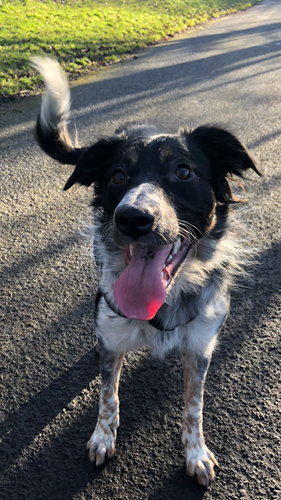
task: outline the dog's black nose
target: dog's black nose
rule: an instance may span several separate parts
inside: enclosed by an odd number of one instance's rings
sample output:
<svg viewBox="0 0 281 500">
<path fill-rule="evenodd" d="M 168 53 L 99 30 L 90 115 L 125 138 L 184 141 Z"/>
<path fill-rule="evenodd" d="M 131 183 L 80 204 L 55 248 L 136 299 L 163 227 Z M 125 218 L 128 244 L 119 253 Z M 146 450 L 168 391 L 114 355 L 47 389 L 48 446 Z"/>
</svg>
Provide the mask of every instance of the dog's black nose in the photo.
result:
<svg viewBox="0 0 281 500">
<path fill-rule="evenodd" d="M 150 232 L 154 222 L 154 216 L 143 210 L 127 205 L 122 205 L 116 210 L 115 217 L 115 221 L 119 230 L 124 234 L 131 237 L 131 238 L 136 239 L 149 233 Z"/>
</svg>

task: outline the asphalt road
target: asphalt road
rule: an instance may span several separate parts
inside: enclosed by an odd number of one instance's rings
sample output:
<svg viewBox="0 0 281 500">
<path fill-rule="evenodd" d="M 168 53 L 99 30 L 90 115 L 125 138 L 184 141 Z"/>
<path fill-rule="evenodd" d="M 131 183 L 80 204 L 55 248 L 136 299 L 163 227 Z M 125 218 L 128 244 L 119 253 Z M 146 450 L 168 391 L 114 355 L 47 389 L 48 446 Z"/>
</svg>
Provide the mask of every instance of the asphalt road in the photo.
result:
<svg viewBox="0 0 281 500">
<path fill-rule="evenodd" d="M 195 126 L 208 122 L 216 122 L 228 126 L 244 141 L 259 161 L 264 174 L 263 180 L 250 176 L 246 183 L 249 202 L 243 216 L 247 229 L 247 242 L 258 250 L 257 264 L 252 266 L 252 279 L 243 278 L 238 289 L 233 293 L 231 313 L 224 328 L 208 374 L 205 398 L 204 423 L 206 442 L 219 460 L 220 468 L 215 481 L 207 492 L 186 476 L 180 437 L 183 400 L 182 373 L 177 355 L 169 357 L 166 363 L 152 359 L 146 350 L 127 355 L 120 386 L 121 420 L 117 444 L 117 456 L 107 465 L 96 470 L 88 461 L 85 445 L 94 427 L 98 409 L 99 371 L 93 327 L 93 308 L 96 283 L 90 256 L 90 242 L 80 234 L 90 220 L 91 189 L 75 188 L 64 194 L 62 188 L 71 171 L 71 167 L 62 167 L 42 154 L 33 138 L 34 123 L 40 104 L 40 97 L 26 99 L 1 115 L 0 122 L 0 160 L 1 360 L 0 387 L 1 399 L 0 498 L 6 500 L 86 500 L 90 499 L 209 500 L 213 499 L 276 500 L 281 498 L 280 445 L 280 382 L 281 244 L 280 220 L 281 216 L 281 4 L 279 0 L 267 0 L 248 11 L 211 22 L 189 33 L 146 51 L 138 57 L 78 81 L 72 91 L 73 115 L 82 145 L 112 131 L 121 123 L 128 120 L 144 120 L 163 127 L 167 132 L 175 132 L 179 125 Z"/>
</svg>

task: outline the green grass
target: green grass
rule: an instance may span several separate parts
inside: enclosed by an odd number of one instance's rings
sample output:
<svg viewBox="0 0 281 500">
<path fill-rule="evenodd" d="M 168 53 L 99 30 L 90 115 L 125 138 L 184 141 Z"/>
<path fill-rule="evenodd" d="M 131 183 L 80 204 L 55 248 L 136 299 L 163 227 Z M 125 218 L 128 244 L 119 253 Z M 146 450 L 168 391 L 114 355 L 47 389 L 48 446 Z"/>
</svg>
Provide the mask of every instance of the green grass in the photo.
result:
<svg viewBox="0 0 281 500">
<path fill-rule="evenodd" d="M 134 53 L 150 44 L 212 18 L 252 6 L 258 0 L 109 0 L 62 0 L 57 2 L 49 0 L 0 0 L 0 96 L 10 97 L 25 91 L 35 91 L 40 83 L 40 76 L 29 66 L 29 58 L 33 55 L 46 55 L 58 59 L 71 79 L 107 63 L 114 62 L 126 54 Z"/>
</svg>

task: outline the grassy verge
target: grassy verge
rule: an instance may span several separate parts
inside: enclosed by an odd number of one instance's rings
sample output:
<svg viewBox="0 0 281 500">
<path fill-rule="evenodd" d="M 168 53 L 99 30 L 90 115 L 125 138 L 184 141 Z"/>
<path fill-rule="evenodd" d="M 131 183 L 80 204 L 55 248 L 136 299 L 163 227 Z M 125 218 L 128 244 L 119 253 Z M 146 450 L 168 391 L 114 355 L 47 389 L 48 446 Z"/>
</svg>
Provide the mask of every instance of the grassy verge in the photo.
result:
<svg viewBox="0 0 281 500">
<path fill-rule="evenodd" d="M 31 55 L 47 55 L 58 59 L 71 78 L 75 78 L 79 75 L 99 67 L 100 65 L 116 61 L 126 54 L 133 53 L 153 43 L 215 17 L 239 10 L 253 5 L 257 0 L 87 0 L 0 0 L 0 96 L 9 97 L 34 91 L 40 83 L 40 78 L 29 65 L 28 61 Z"/>
</svg>

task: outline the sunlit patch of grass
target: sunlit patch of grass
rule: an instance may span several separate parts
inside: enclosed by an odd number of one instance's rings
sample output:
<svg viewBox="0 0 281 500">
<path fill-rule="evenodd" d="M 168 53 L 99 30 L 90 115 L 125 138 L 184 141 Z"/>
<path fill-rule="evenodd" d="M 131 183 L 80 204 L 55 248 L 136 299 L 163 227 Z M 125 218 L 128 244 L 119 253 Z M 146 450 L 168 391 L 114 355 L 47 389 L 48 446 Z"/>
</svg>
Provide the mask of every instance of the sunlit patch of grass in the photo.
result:
<svg viewBox="0 0 281 500">
<path fill-rule="evenodd" d="M 236 11 L 254 4 L 258 0 L 144 0 L 140 2 L 135 0 L 62 0 L 58 1 L 46 0 L 0 0 L 0 96 L 12 96 L 22 91 L 36 89 L 40 82 L 40 76 L 29 66 L 29 59 L 33 54 L 57 58 L 71 78 L 76 77 L 98 67 L 100 64 L 114 62 L 126 54 L 131 54 L 153 43 L 214 17 Z"/>
</svg>

